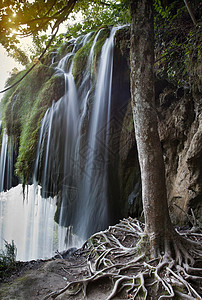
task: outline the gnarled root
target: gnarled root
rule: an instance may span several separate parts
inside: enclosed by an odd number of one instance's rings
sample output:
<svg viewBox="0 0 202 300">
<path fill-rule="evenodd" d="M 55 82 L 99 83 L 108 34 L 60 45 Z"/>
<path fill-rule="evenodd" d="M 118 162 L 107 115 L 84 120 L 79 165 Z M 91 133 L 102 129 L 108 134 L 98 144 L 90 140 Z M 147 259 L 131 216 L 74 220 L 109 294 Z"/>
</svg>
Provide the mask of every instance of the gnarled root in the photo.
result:
<svg viewBox="0 0 202 300">
<path fill-rule="evenodd" d="M 194 262 L 202 258 L 202 248 L 200 243 L 202 240 L 202 234 L 197 233 L 197 235 L 191 234 L 191 240 L 189 241 L 176 232 L 173 233 L 166 242 L 167 246 L 164 252 L 159 257 L 152 260 L 149 259 L 150 251 L 149 239 L 144 232 L 144 225 L 135 219 L 130 218 L 122 220 L 119 224 L 112 226 L 107 230 L 94 234 L 83 246 L 88 254 L 87 258 L 88 270 L 89 275 L 85 278 L 68 283 L 62 290 L 52 292 L 43 299 L 56 298 L 63 293 L 71 295 L 76 295 L 82 292 L 85 298 L 87 295 L 87 288 L 90 283 L 102 278 L 109 278 L 113 284 L 112 291 L 107 295 L 107 300 L 113 299 L 119 292 L 123 291 L 126 299 L 149 299 L 151 294 L 155 293 L 155 299 L 173 299 L 176 295 L 180 299 L 201 299 L 202 291 L 200 287 L 202 280 L 202 269 L 194 265 Z"/>
</svg>

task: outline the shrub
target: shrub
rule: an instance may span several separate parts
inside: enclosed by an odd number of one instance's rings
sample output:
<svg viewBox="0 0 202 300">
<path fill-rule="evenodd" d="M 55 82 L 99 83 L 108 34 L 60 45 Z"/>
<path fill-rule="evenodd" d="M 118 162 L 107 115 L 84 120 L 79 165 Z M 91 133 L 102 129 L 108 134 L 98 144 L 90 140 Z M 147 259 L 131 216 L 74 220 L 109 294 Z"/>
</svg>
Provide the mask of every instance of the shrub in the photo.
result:
<svg viewBox="0 0 202 300">
<path fill-rule="evenodd" d="M 5 250 L 1 250 L 0 253 L 0 279 L 4 278 L 8 272 L 9 272 L 16 268 L 16 258 L 17 250 L 13 240 L 12 241 L 10 245 L 6 240 L 5 243 Z"/>
</svg>

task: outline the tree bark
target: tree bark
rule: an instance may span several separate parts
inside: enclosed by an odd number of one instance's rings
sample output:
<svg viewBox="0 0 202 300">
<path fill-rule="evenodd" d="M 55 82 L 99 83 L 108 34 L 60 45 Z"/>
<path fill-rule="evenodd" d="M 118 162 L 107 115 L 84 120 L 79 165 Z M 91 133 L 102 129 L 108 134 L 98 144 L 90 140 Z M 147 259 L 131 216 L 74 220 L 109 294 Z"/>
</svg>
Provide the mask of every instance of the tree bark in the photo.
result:
<svg viewBox="0 0 202 300">
<path fill-rule="evenodd" d="M 149 236 L 152 256 L 155 257 L 165 252 L 166 245 L 169 239 L 168 236 L 172 235 L 173 231 L 168 210 L 167 197 L 165 178 L 165 169 L 160 141 L 158 132 L 157 121 L 157 115 L 155 107 L 154 78 L 153 66 L 154 64 L 154 45 L 153 12 L 153 1 L 149 0 L 130 0 L 131 20 L 131 40 L 130 55 L 131 73 L 130 77 L 131 83 L 131 87 L 132 107 L 137 146 L 140 166 L 141 170 L 142 188 L 142 195 L 144 214 L 145 218 L 146 232 Z"/>
</svg>

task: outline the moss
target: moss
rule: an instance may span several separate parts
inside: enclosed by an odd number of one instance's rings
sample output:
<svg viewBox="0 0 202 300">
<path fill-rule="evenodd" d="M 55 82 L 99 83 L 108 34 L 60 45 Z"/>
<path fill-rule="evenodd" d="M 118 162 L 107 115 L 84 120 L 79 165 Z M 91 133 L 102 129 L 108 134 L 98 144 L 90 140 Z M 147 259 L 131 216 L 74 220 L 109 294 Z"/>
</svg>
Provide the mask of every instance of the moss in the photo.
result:
<svg viewBox="0 0 202 300">
<path fill-rule="evenodd" d="M 39 93 L 32 110 L 27 123 L 23 128 L 21 135 L 19 154 L 16 166 L 16 171 L 19 175 L 21 174 L 27 183 L 32 175 L 38 142 L 39 134 L 41 125 L 41 121 L 47 109 L 52 105 L 53 101 L 57 102 L 61 98 L 63 94 L 64 88 L 64 79 L 58 76 L 54 76 L 46 82 L 43 88 Z"/>
<path fill-rule="evenodd" d="M 78 85 L 80 83 L 82 78 L 83 72 L 85 69 L 88 59 L 90 52 L 91 47 L 92 47 L 94 36 L 90 39 L 88 43 L 86 43 L 83 47 L 78 50 L 74 57 L 73 62 L 73 67 L 72 71 L 74 78 Z"/>
<path fill-rule="evenodd" d="M 94 51 L 94 60 L 93 67 L 94 65 L 93 69 L 96 74 L 97 72 L 99 59 L 100 57 L 102 48 L 106 40 L 109 36 L 110 32 L 110 29 L 108 28 L 101 28 L 103 30 L 100 33 L 99 37 L 96 43 Z"/>
<path fill-rule="evenodd" d="M 58 57 L 61 58 L 67 53 L 72 51 L 73 50 L 73 46 L 68 40 L 68 42 L 61 45 L 57 52 Z"/>
<path fill-rule="evenodd" d="M 3 127 L 6 128 L 8 135 L 14 137 L 16 145 L 20 145 L 19 154 L 16 165 L 18 174 L 27 182 L 32 175 L 34 160 L 37 146 L 41 120 L 46 112 L 47 108 L 51 106 L 53 101 L 57 101 L 63 94 L 64 88 L 64 78 L 59 76 L 53 76 L 54 70 L 46 66 L 40 64 L 14 88 L 8 91 L 5 95 L 2 101 L 3 111 Z M 10 84 L 22 77 L 25 72 L 24 70 L 9 80 L 9 84 Z"/>
<path fill-rule="evenodd" d="M 4 284 L 3 288 L 1 285 L 0 295 L 0 299 L 6 299 L 7 295 L 8 295 L 8 291 L 10 286 L 10 284 L 6 283 L 8 284 Z"/>
<path fill-rule="evenodd" d="M 62 44 L 59 48 L 57 52 L 57 56 L 59 60 L 63 57 L 68 53 L 72 52 L 74 48 L 74 44 L 72 43 L 71 39 L 69 40 L 65 43 Z M 82 40 L 82 36 L 81 35 L 77 41 L 79 45 L 79 41 Z"/>
<path fill-rule="evenodd" d="M 97 70 L 98 62 L 101 53 L 102 47 L 106 39 L 109 35 L 111 29 L 103 27 L 105 28 L 99 28 L 97 32 L 94 33 L 94 34 L 88 42 L 82 47 L 78 50 L 74 57 L 73 62 L 73 68 L 72 72 L 77 85 L 78 86 L 81 82 L 83 75 L 85 69 L 87 64 L 91 48 L 92 48 L 93 42 L 94 39 L 98 31 L 102 29 L 99 36 L 94 49 L 93 68 L 93 73 L 95 74 Z"/>
<path fill-rule="evenodd" d="M 24 276 L 14 279 L 15 280 L 7 284 L 4 283 L 1 287 L 0 295 L 0 299 L 13 299 L 17 300 L 30 299 L 30 291 L 34 288 L 36 284 L 39 284 L 40 280 L 36 274 L 36 273 L 31 270 L 24 275 Z"/>
<path fill-rule="evenodd" d="M 53 69 L 45 67 L 40 64 L 27 76 L 19 83 L 15 89 L 10 90 L 3 100 L 3 104 L 5 108 L 4 115 L 5 127 L 6 125 L 8 135 L 13 135 L 15 136 L 20 135 L 22 128 L 27 121 L 38 93 L 42 86 L 45 81 L 53 75 Z M 22 72 L 18 77 L 20 78 L 23 74 Z"/>
<path fill-rule="evenodd" d="M 3 128 L 7 127 L 7 132 L 10 136 L 12 131 L 16 132 L 15 128 L 17 124 L 13 124 L 12 122 L 14 118 L 12 117 L 14 117 L 12 113 L 12 108 L 16 99 L 16 94 L 17 87 L 10 89 L 7 91 L 2 99 L 1 103 L 2 105 L 2 114 L 3 118 L 2 122 Z M 26 70 L 25 70 L 23 71 L 22 71 L 17 74 L 12 74 L 10 78 L 7 81 L 6 85 L 7 87 L 12 85 L 13 83 L 17 81 L 25 74 Z M 19 108 L 17 104 L 16 109 L 17 107 L 19 111 L 20 106 Z"/>
<path fill-rule="evenodd" d="M 115 38 L 115 46 L 120 49 L 121 54 L 124 55 L 129 58 L 130 42 L 130 27 L 128 26 L 123 28 L 122 28 L 116 31 Z"/>
<path fill-rule="evenodd" d="M 48 66 L 50 66 L 52 64 L 52 60 L 55 54 L 56 51 L 57 53 L 57 49 L 52 49 L 52 52 L 50 52 L 45 55 L 44 56 L 40 61 L 43 65 Z"/>
</svg>

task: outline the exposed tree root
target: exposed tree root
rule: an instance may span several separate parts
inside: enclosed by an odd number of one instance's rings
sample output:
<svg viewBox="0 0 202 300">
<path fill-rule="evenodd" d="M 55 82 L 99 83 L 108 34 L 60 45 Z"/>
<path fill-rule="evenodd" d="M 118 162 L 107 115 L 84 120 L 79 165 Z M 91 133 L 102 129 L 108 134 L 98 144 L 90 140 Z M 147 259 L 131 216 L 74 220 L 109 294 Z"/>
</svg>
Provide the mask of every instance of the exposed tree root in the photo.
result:
<svg viewBox="0 0 202 300">
<path fill-rule="evenodd" d="M 194 265 L 196 261 L 202 260 L 202 234 L 198 233 L 195 236 L 194 233 L 189 234 L 190 242 L 178 233 L 174 234 L 173 242 L 169 241 L 169 245 L 172 245 L 172 252 L 169 246 L 162 255 L 155 259 L 150 260 L 149 245 L 148 238 L 144 232 L 144 225 L 137 220 L 129 218 L 125 219 L 115 226 L 111 226 L 108 230 L 97 233 L 87 240 L 82 249 L 87 251 L 88 276 L 82 279 L 73 282 L 69 282 L 64 288 L 58 291 L 54 291 L 45 297 L 43 300 L 51 298 L 54 299 L 63 294 L 76 295 L 83 292 L 83 298 L 87 297 L 87 290 L 88 284 L 102 278 L 108 278 L 112 281 L 113 285 L 111 292 L 108 296 L 107 300 L 113 299 L 119 293 L 123 290 L 127 299 L 151 299 L 151 295 L 155 293 L 155 299 L 172 299 L 176 296 L 180 299 L 201 299 L 202 291 L 200 287 L 202 282 L 202 269 Z"/>
</svg>

